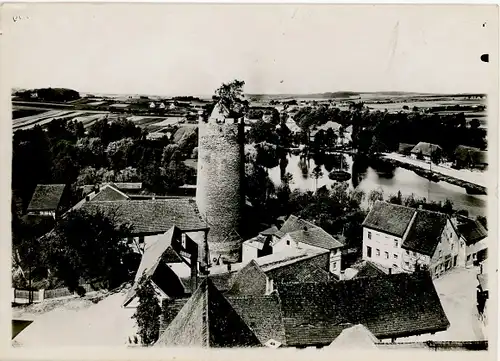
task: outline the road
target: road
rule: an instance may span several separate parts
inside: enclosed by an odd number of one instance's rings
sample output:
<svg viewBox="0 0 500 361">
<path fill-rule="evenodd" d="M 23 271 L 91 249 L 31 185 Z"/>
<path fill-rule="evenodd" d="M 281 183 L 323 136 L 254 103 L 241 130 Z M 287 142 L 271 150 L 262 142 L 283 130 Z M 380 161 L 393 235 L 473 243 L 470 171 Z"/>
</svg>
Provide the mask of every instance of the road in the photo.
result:
<svg viewBox="0 0 500 361">
<path fill-rule="evenodd" d="M 440 173 L 446 176 L 452 177 L 458 179 L 481 186 L 486 188 L 488 187 L 486 179 L 487 179 L 487 172 L 474 171 L 464 170 L 458 170 L 432 164 L 431 169 L 433 172 Z M 429 163 L 420 160 L 412 159 L 412 158 L 395 153 L 385 153 L 383 157 L 391 159 L 413 165 L 421 168 L 429 171 Z"/>
</svg>

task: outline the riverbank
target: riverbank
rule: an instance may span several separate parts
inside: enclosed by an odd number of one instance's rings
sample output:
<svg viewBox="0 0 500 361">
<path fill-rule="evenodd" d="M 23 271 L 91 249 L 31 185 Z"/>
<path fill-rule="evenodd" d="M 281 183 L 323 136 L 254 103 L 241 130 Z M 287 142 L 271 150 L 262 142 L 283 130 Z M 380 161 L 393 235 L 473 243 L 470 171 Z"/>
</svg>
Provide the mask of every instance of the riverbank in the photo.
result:
<svg viewBox="0 0 500 361">
<path fill-rule="evenodd" d="M 487 188 L 483 185 L 484 181 L 479 179 L 479 177 L 484 178 L 484 174 L 480 174 L 472 176 L 470 174 L 474 172 L 459 171 L 438 166 L 433 166 L 435 167 L 432 171 L 428 169 L 428 164 L 422 161 L 415 160 L 395 154 L 383 154 L 382 159 L 395 166 L 410 170 L 419 175 L 434 181 L 442 181 L 464 188 L 467 192 L 467 194 L 482 195 L 487 195 Z M 468 180 L 464 180 L 463 178 L 468 178 Z M 437 167 L 439 171 L 435 171 Z"/>
</svg>

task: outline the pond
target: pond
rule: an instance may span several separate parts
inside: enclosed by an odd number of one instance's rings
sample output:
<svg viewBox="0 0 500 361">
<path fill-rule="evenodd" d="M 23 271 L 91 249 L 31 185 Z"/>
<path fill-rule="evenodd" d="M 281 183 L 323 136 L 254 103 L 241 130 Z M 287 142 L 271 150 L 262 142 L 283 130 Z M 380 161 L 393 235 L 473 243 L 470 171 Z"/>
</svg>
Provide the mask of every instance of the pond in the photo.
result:
<svg viewBox="0 0 500 361">
<path fill-rule="evenodd" d="M 338 154 L 333 162 L 333 169 L 342 169 L 348 171 L 353 177 L 348 181 L 351 189 L 355 188 L 363 190 L 367 194 L 373 189 L 382 189 L 385 199 L 401 190 L 403 197 L 413 194 L 419 198 L 423 197 L 432 201 L 444 201 L 449 198 L 456 209 L 466 209 L 470 216 L 487 215 L 487 196 L 468 195 L 463 188 L 445 182 L 433 183 L 407 169 L 397 168 L 392 171 L 377 171 L 371 167 L 365 167 L 354 164 L 352 156 L 345 154 Z M 314 191 L 316 187 L 329 186 L 336 182 L 327 176 L 332 169 L 332 164 L 327 164 L 328 171 L 323 164 L 321 168 L 323 174 L 317 180 L 312 176 L 312 172 L 316 165 L 315 159 L 303 160 L 299 155 L 289 155 L 286 169 L 293 177 L 290 189 L 310 190 Z M 281 182 L 281 171 L 279 166 L 269 169 L 269 176 L 276 185 Z"/>
</svg>

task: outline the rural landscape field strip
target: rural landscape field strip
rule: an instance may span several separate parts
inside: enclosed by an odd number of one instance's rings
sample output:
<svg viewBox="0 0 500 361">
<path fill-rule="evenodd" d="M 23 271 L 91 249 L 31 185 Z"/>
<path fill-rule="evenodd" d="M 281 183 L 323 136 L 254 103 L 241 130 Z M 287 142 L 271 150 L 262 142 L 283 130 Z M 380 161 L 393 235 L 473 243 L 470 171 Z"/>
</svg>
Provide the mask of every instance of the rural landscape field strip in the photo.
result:
<svg viewBox="0 0 500 361">
<path fill-rule="evenodd" d="M 49 119 L 51 120 L 67 114 L 71 113 L 71 111 L 63 111 L 55 110 L 57 111 L 52 111 L 44 113 L 30 119 L 23 118 L 17 119 L 17 122 L 15 122 L 13 127 L 16 129 L 19 128 L 23 128 L 32 125 L 34 125 L 45 120 Z"/>
</svg>

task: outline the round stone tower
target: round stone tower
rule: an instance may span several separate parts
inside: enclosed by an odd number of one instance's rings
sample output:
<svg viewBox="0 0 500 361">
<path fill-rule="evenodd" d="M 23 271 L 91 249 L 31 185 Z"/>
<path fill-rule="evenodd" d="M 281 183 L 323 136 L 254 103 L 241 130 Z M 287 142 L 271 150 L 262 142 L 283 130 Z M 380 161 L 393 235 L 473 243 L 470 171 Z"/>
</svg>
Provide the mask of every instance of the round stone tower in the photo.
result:
<svg viewBox="0 0 500 361">
<path fill-rule="evenodd" d="M 229 262 L 235 262 L 239 260 L 241 254 L 242 240 L 239 236 L 241 228 L 244 201 L 243 188 L 244 166 L 244 126 L 243 121 L 229 117 L 229 111 L 219 102 L 214 108 L 210 117 L 206 120 L 200 117 L 199 124 L 198 164 L 197 175 L 196 201 L 200 214 L 210 227 L 208 235 L 208 243 L 211 260 L 220 258 Z"/>
</svg>

